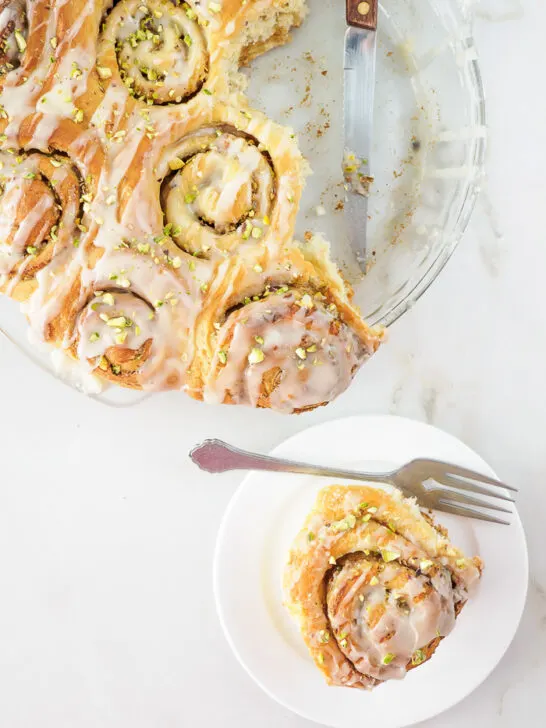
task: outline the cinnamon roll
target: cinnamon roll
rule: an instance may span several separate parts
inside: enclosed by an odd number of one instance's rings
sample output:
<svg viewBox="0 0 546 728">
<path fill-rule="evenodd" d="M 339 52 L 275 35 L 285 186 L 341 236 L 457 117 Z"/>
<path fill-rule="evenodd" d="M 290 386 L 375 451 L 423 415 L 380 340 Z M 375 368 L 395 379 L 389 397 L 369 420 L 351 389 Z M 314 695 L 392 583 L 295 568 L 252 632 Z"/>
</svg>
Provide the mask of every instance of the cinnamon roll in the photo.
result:
<svg viewBox="0 0 546 728">
<path fill-rule="evenodd" d="M 27 21 L 24 0 L 0 0 L 0 77 L 21 66 L 21 58 L 25 53 L 27 46 Z"/>
<path fill-rule="evenodd" d="M 229 252 L 239 243 L 246 240 L 260 240 L 271 223 L 271 213 L 276 194 L 275 174 L 270 158 L 258 148 L 258 141 L 233 129 L 208 128 L 204 129 L 182 141 L 170 165 L 175 168 L 162 185 L 162 205 L 167 223 L 172 226 L 172 236 L 179 246 L 189 252 L 206 255 L 211 251 Z"/>
<path fill-rule="evenodd" d="M 429 660 L 443 640 L 454 629 L 457 617 L 479 580 L 483 566 L 479 558 L 467 558 L 449 542 L 447 532 L 422 513 L 414 502 L 403 498 L 397 490 L 386 491 L 366 486 L 331 486 L 319 491 L 315 507 L 293 545 L 284 576 L 286 605 L 297 621 L 312 658 L 330 685 L 370 689 L 387 680 L 404 678 L 407 672 Z"/>
<path fill-rule="evenodd" d="M 321 292 L 284 286 L 276 289 L 267 287 L 263 293 L 243 300 L 239 306 L 228 312 L 216 331 L 212 360 L 204 388 L 204 400 L 209 401 L 265 407 L 284 412 L 301 412 L 329 402 L 346 389 L 359 365 L 372 353 L 374 343 L 361 341 L 355 331 L 345 324 L 336 305 Z"/>
<path fill-rule="evenodd" d="M 169 0 L 120 0 L 107 18 L 102 41 L 115 49 L 116 69 L 130 94 L 136 98 L 150 104 L 162 104 L 179 103 L 186 101 L 199 92 L 207 78 L 209 66 L 209 55 L 201 17 L 188 3 L 174 3 Z"/>
<path fill-rule="evenodd" d="M 0 289 L 19 300 L 27 298 L 36 286 L 36 275 L 47 266 L 58 252 L 77 241 L 79 234 L 77 226 L 80 221 L 80 196 L 84 193 L 77 173 L 68 160 L 60 155 L 47 156 L 37 153 L 28 154 L 0 152 Z"/>
<path fill-rule="evenodd" d="M 306 167 L 288 131 L 269 121 L 259 112 L 245 108 L 234 108 L 217 103 L 212 110 L 203 112 L 185 127 L 180 140 L 165 150 L 158 166 L 158 173 L 161 179 L 161 202 L 165 223 L 171 226 L 171 234 L 180 248 L 194 254 L 212 259 L 227 255 L 242 254 L 251 247 L 260 246 L 276 256 L 290 242 Z"/>
</svg>

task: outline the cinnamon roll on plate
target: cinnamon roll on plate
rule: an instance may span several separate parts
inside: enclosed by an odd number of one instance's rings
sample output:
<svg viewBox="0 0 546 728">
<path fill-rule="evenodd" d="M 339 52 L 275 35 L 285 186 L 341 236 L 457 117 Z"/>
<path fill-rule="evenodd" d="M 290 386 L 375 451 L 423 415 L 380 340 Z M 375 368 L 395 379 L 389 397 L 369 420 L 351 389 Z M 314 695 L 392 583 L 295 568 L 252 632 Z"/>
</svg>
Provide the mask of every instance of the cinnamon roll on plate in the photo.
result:
<svg viewBox="0 0 546 728">
<path fill-rule="evenodd" d="M 377 728 L 398 728 L 431 718 L 463 699 L 483 681 L 501 659 L 517 629 L 525 603 L 528 567 L 524 533 L 516 512 L 510 528 L 426 511 L 393 488 L 351 483 L 330 484 L 324 478 L 268 472 L 249 473 L 228 506 L 219 534 L 215 551 L 214 585 L 219 617 L 234 652 L 249 674 L 275 699 L 302 716 L 324 725 L 347 728 L 364 722 Z M 361 416 L 325 423 L 299 433 L 274 450 L 276 456 L 337 467 L 382 472 L 421 456 L 457 463 L 495 477 L 484 461 L 458 440 L 430 426 L 395 417 Z"/>
</svg>

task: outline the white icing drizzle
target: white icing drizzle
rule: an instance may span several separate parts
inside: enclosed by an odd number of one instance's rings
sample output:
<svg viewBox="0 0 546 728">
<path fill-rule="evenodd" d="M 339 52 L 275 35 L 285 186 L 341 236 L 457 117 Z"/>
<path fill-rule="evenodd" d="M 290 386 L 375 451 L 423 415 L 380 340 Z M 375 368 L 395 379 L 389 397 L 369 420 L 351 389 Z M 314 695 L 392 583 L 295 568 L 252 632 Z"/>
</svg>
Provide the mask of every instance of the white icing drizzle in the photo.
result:
<svg viewBox="0 0 546 728">
<path fill-rule="evenodd" d="M 284 287 L 256 301 L 249 301 L 228 315 L 218 332 L 211 372 L 205 388 L 206 401 L 222 402 L 227 401 L 254 406 L 269 406 L 279 411 L 290 412 L 316 406 L 329 401 L 342 392 L 350 383 L 353 372 L 368 354 L 353 332 L 339 320 L 336 306 L 324 303 L 322 295 L 304 294 Z"/>
</svg>

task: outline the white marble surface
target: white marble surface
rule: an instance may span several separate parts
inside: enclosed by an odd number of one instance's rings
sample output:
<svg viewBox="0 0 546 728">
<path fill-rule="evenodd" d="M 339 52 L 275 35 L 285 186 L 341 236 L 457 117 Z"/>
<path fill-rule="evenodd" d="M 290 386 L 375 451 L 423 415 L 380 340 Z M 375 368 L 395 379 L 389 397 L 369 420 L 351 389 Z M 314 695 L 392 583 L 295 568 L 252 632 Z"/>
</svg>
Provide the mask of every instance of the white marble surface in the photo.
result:
<svg viewBox="0 0 546 728">
<path fill-rule="evenodd" d="M 543 725 L 546 712 L 546 446 L 546 330 L 545 321 L 546 97 L 544 93 L 546 4 L 534 1 L 486 0 L 494 15 L 508 13 L 503 23 L 481 18 L 476 28 L 488 98 L 490 133 L 488 190 L 456 255 L 431 290 L 392 330 L 389 344 L 364 368 L 351 390 L 330 407 L 296 419 L 231 408 L 208 408 L 176 395 L 157 396 L 130 410 L 109 410 L 52 380 L 24 360 L 8 343 L 0 339 L 0 387 L 3 476 L 0 491 L 0 725 L 6 728 L 160 728 L 218 726 L 229 728 L 301 728 L 312 725 L 277 706 L 251 682 L 232 656 L 216 619 L 211 582 L 211 559 L 217 525 L 239 478 L 235 475 L 210 478 L 197 472 L 187 460 L 188 448 L 205 437 L 219 436 L 250 448 L 266 450 L 293 432 L 327 419 L 363 412 L 391 412 L 429 421 L 460 437 L 487 459 L 501 476 L 521 487 L 520 509 L 530 546 L 531 579 L 528 603 L 520 630 L 499 668 L 473 695 L 450 712 L 425 724 L 429 728 L 454 728 L 466 723 L 484 728 Z M 506 598 L 510 599 L 510 565 L 507 561 Z"/>
</svg>

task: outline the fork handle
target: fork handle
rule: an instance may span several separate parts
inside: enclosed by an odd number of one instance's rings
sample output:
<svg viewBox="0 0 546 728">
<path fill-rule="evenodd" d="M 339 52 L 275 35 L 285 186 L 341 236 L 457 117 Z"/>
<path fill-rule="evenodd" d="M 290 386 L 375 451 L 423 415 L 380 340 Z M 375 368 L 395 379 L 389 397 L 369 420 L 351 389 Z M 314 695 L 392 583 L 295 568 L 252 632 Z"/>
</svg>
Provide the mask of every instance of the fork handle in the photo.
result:
<svg viewBox="0 0 546 728">
<path fill-rule="evenodd" d="M 381 483 L 392 483 L 391 473 L 370 473 L 321 467 L 279 458 L 252 453 L 234 447 L 218 439 L 209 439 L 194 448 L 190 453 L 190 458 L 203 470 L 213 473 L 225 472 L 235 470 L 253 470 L 294 473 L 311 475 Z"/>
<path fill-rule="evenodd" d="M 357 0 L 346 0 L 346 21 L 349 26 L 370 30 L 377 30 L 378 14 L 378 0 L 369 0 L 365 1 Z"/>
</svg>

